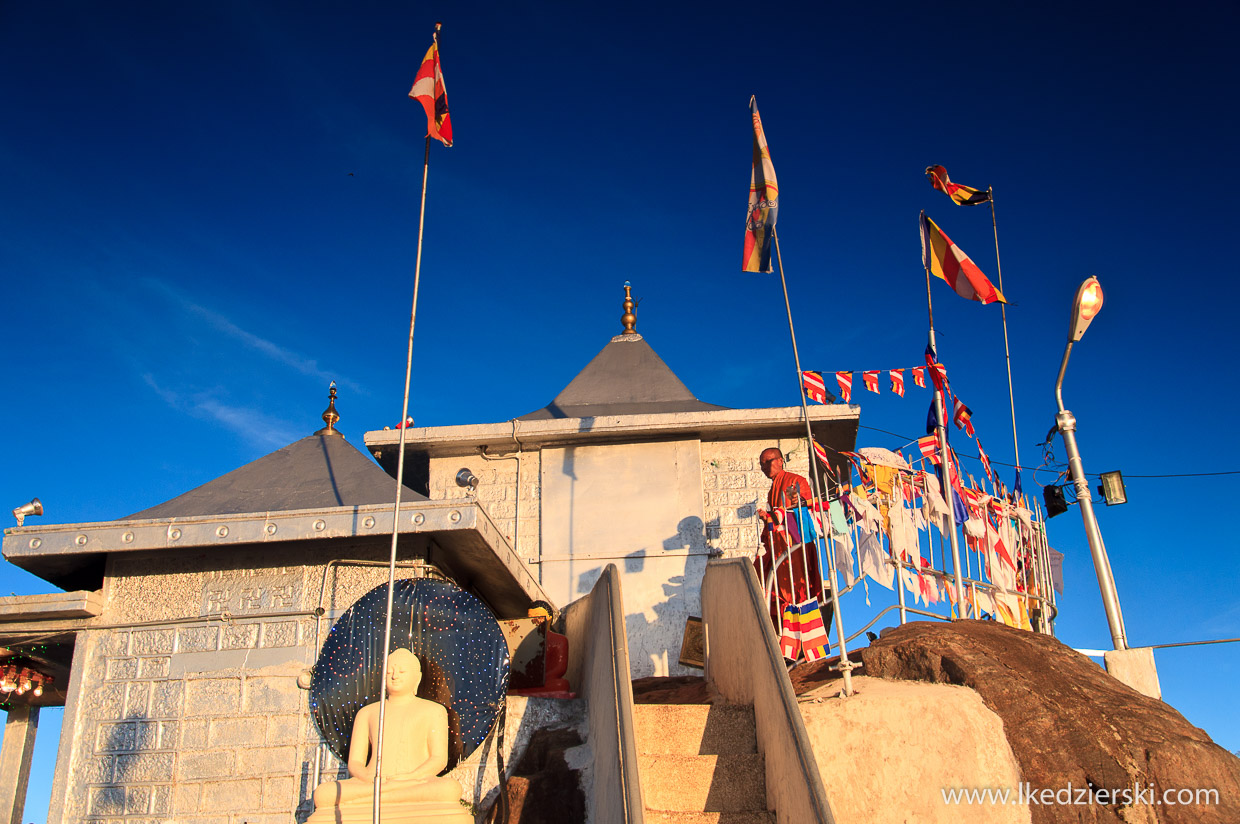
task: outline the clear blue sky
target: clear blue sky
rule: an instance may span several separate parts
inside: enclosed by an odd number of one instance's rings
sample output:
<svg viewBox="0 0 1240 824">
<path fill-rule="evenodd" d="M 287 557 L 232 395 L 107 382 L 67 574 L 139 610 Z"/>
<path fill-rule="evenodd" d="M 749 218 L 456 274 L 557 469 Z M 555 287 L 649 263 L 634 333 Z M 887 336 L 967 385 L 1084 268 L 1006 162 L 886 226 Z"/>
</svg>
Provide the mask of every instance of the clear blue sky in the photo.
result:
<svg viewBox="0 0 1240 824">
<path fill-rule="evenodd" d="M 1234 441 L 1237 182 L 1233 9 L 1190 4 L 1167 10 L 980 3 L 877 9 L 711 4 L 708 14 L 664 9 L 649 14 L 577 4 L 411 5 L 404 3 L 9 3 L 0 13 L 1 258 L 5 304 L 4 509 L 41 496 L 50 523 L 115 519 L 163 501 L 315 430 L 330 379 L 340 384 L 341 428 L 352 441 L 399 418 L 424 129 L 421 107 L 405 97 L 437 19 L 443 20 L 442 51 L 457 146 L 433 146 L 411 414 L 426 425 L 506 420 L 544 405 L 619 328 L 621 284 L 634 282 L 640 331 L 700 399 L 733 407 L 791 406 L 797 399 L 778 279 L 739 271 L 750 156 L 749 95 L 757 94 L 781 188 L 780 232 L 805 368 L 862 370 L 916 365 L 926 341 L 926 305 L 915 220 L 922 208 L 992 277 L 995 263 L 988 209 L 957 207 L 928 186 L 922 168 L 941 162 L 957 182 L 996 189 L 1022 461 L 1035 465 L 1054 410 L 1052 390 L 1075 286 L 1089 274 L 1101 278 L 1107 303 L 1074 356 L 1065 387 L 1088 471 L 1124 470 L 1131 503 L 1099 511 L 1133 645 L 1240 636 L 1229 517 L 1240 476 L 1146 480 L 1131 476 L 1240 469 Z M 1013 461 L 999 310 L 963 301 L 934 283 L 940 353 L 994 460 Z M 1240 748 L 1232 685 L 1240 678 L 1240 645 L 1160 651 L 1160 675 L 1167 700 L 1231 751 Z M 1077 510 L 1051 522 L 1050 541 L 1068 557 L 1059 637 L 1074 647 L 1102 648 L 1110 642 Z M 911 389 L 905 399 L 856 392 L 862 407 L 862 429 L 861 445 L 896 447 L 921 433 L 926 395 Z M 5 565 L 3 592 L 45 592 L 49 585 Z"/>
</svg>

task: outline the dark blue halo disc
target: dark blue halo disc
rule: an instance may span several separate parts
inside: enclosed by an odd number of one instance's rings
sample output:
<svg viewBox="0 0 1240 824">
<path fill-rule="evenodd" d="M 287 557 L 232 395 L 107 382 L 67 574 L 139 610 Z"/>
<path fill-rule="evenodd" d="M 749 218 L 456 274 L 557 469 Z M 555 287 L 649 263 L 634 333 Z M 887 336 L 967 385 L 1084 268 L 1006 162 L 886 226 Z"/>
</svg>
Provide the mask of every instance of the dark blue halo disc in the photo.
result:
<svg viewBox="0 0 1240 824">
<path fill-rule="evenodd" d="M 408 648 L 421 659 L 423 677 L 417 696 L 442 703 L 448 710 L 450 731 L 448 770 L 472 753 L 487 736 L 506 698 L 510 665 L 507 645 L 493 614 L 479 599 L 444 581 L 423 578 L 398 580 L 394 586 L 391 649 Z M 380 695 L 387 584 L 372 589 L 348 609 L 333 626 L 314 667 L 309 704 L 319 730 L 332 752 L 342 761 L 347 761 L 353 720 L 363 706 L 378 701 Z"/>
</svg>

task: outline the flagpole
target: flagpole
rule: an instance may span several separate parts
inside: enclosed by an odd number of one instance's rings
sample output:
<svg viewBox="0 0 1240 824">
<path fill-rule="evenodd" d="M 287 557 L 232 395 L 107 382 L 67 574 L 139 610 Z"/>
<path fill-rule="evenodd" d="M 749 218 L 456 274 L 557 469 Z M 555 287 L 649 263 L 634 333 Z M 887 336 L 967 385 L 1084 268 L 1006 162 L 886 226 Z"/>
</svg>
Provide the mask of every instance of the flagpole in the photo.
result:
<svg viewBox="0 0 1240 824">
<path fill-rule="evenodd" d="M 941 380 L 932 380 L 935 386 L 933 401 L 936 413 L 936 433 L 940 454 L 940 464 L 945 469 L 942 474 L 945 498 L 948 503 L 946 515 L 949 528 L 949 540 L 952 552 L 956 598 L 958 614 L 963 615 L 964 593 L 961 571 L 961 561 L 954 509 L 951 496 L 956 493 L 951 488 L 951 477 L 952 469 L 948 449 L 945 423 L 945 400 L 940 389 Z M 926 276 L 927 298 L 929 321 L 929 344 L 937 362 L 937 348 L 934 329 L 930 273 L 923 256 L 923 266 Z"/>
<path fill-rule="evenodd" d="M 813 448 L 813 439 L 798 350 L 777 231 L 772 225 L 772 237 L 774 241 L 776 257 L 778 261 L 782 288 L 786 308 L 797 375 L 797 382 L 807 434 L 807 450 L 811 469 L 810 480 L 813 485 L 813 492 L 820 506 L 825 502 L 821 487 L 817 456 Z M 842 673 L 845 694 L 849 696 L 854 694 L 851 677 L 852 664 L 848 659 L 846 643 L 839 604 L 835 558 L 828 553 L 828 565 L 831 588 L 831 596 L 840 657 L 839 669 Z M 793 586 L 793 598 L 796 594 L 790 566 L 790 582 Z M 808 591 L 809 581 L 808 568 L 806 564 L 806 586 Z M 809 516 L 813 519 L 813 507 L 811 503 Z M 803 535 L 803 553 L 805 544 Z M 814 546 L 817 552 L 817 541 Z"/>
<path fill-rule="evenodd" d="M 1004 336 L 1007 373 L 1009 388 L 1009 397 L 1011 413 L 1014 450 L 1017 478 L 1019 478 L 1021 466 L 1017 436 L 1013 386 L 1008 330 L 1006 320 L 1006 303 L 1001 301 L 1001 312 Z M 997 222 L 993 194 L 993 187 L 988 187 L 989 203 L 992 216 L 992 226 L 994 235 L 997 273 L 999 280 L 999 290 L 1004 291 L 997 232 Z"/>
<path fill-rule="evenodd" d="M 397 559 L 397 550 L 404 463 L 411 378 L 413 344 L 420 279 L 429 157 L 431 138 L 428 133 L 425 144 L 423 175 L 420 204 L 414 283 L 408 339 L 406 368 L 398 452 L 395 498 L 387 584 L 384 640 L 380 688 L 378 735 L 376 745 L 373 796 L 373 824 L 380 824 L 380 792 L 383 757 L 386 698 L 386 680 L 391 644 L 392 618 L 394 598 L 394 581 Z M 435 40 L 440 27 L 437 22 Z"/>
</svg>

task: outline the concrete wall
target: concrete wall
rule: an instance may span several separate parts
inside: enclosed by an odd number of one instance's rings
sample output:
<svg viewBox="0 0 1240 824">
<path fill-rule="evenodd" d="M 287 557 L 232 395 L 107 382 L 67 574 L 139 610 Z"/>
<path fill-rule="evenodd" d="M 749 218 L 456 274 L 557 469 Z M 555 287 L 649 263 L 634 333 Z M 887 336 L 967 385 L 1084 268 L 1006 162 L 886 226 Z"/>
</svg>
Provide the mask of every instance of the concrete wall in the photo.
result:
<svg viewBox="0 0 1240 824">
<path fill-rule="evenodd" d="M 802 717 L 785 668 L 752 564 L 745 557 L 712 561 L 708 566 L 701 594 L 707 646 L 707 678 L 728 702 L 753 705 L 759 754 L 765 755 L 767 806 L 775 810 L 778 824 L 834 824 L 832 812 Z"/>
<path fill-rule="evenodd" d="M 633 704 L 619 572 L 614 564 L 608 564 L 590 593 L 569 606 L 563 616 L 570 652 L 569 680 L 575 691 L 586 700 L 588 739 L 592 754 L 592 790 L 587 799 L 589 817 L 592 824 L 644 824 L 644 808 L 637 769 L 636 741 L 633 720 Z"/>
<path fill-rule="evenodd" d="M 309 714 L 308 692 L 297 687 L 297 674 L 313 665 L 333 619 L 373 587 L 386 582 L 386 546 L 336 544 L 330 547 L 264 548 L 260 557 L 244 549 L 170 555 L 114 556 L 109 560 L 100 625 L 126 625 L 80 632 L 66 709 L 49 820 L 98 824 L 181 822 L 188 824 L 286 824 L 309 814 L 316 754 L 322 749 L 323 779 L 341 775 L 343 767 L 327 751 Z M 485 746 L 453 772 L 471 802 L 485 797 L 496 784 L 493 746 Z M 528 738 L 525 700 L 510 708 L 506 745 L 508 763 Z M 378 567 L 329 564 L 334 558 L 383 561 Z M 203 615 L 224 610 L 234 614 L 230 622 L 204 620 Z M 323 619 L 301 614 L 321 605 L 328 611 Z"/>
</svg>

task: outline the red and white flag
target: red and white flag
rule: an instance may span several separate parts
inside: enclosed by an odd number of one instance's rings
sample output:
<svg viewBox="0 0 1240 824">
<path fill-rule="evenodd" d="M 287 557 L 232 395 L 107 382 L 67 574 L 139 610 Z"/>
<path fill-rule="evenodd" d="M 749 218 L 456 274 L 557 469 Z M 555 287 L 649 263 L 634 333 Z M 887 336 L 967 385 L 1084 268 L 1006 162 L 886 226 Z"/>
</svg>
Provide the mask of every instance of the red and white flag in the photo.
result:
<svg viewBox="0 0 1240 824">
<path fill-rule="evenodd" d="M 990 478 L 993 484 L 993 475 L 989 458 L 983 449 L 979 438 L 975 439 L 979 455 L 979 457 L 987 477 L 989 480 Z"/>
<path fill-rule="evenodd" d="M 935 435 L 928 435 L 918 439 L 917 443 L 922 456 L 935 464 L 939 464 L 937 440 Z"/>
<path fill-rule="evenodd" d="M 879 372 L 877 369 L 872 371 L 865 371 L 862 373 L 866 389 L 873 392 L 878 393 L 879 391 L 878 378 Z"/>
<path fill-rule="evenodd" d="M 915 385 L 922 388 L 925 388 L 925 367 L 916 367 L 911 369 L 912 374 Z"/>
<path fill-rule="evenodd" d="M 903 398 L 904 392 L 904 380 L 903 369 L 893 369 L 889 371 L 891 383 L 891 391 Z"/>
<path fill-rule="evenodd" d="M 828 403 L 824 381 L 821 373 L 812 371 L 804 371 L 802 374 L 802 382 L 805 390 L 806 396 L 810 399 L 818 402 L 824 404 Z"/>
<path fill-rule="evenodd" d="M 962 429 L 972 438 L 975 434 L 975 429 L 971 421 L 971 410 L 957 397 L 953 397 L 954 413 L 953 419 L 956 426 Z"/>
<path fill-rule="evenodd" d="M 841 396 L 845 403 L 849 403 L 851 398 L 852 372 L 841 371 L 836 373 L 836 377 L 841 391 Z"/>
<path fill-rule="evenodd" d="M 436 33 L 431 47 L 427 51 L 408 96 L 422 104 L 428 119 L 427 133 L 429 137 L 439 140 L 447 147 L 452 146 L 452 130 L 445 85 L 441 68 Z"/>
</svg>

